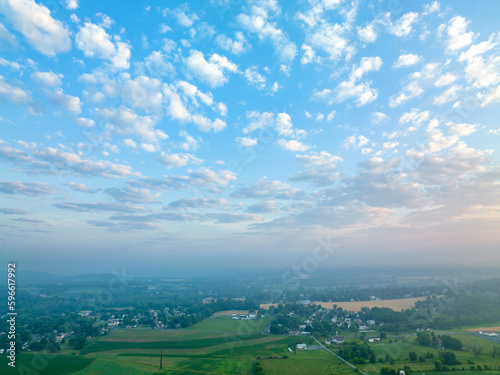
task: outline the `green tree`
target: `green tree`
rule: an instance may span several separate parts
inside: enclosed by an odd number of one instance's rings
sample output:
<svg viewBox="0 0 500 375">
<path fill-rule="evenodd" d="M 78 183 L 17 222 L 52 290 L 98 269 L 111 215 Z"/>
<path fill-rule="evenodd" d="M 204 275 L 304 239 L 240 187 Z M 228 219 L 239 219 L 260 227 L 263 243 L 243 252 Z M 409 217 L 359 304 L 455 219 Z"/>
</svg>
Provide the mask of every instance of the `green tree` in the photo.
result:
<svg viewBox="0 0 500 375">
<path fill-rule="evenodd" d="M 443 363 L 439 360 L 437 360 L 434 362 L 435 368 L 438 371 L 443 371 L 444 367 Z"/>
<path fill-rule="evenodd" d="M 411 362 L 416 362 L 418 358 L 416 353 L 414 352 L 409 352 L 409 358 Z"/>
<path fill-rule="evenodd" d="M 416 341 L 421 345 L 424 346 L 431 346 L 432 344 L 432 337 L 426 332 L 419 332 L 417 335 Z"/>
<path fill-rule="evenodd" d="M 463 343 L 459 339 L 446 335 L 442 335 L 440 338 L 442 344 L 444 348 L 454 350 L 459 350 L 463 347 Z"/>
</svg>

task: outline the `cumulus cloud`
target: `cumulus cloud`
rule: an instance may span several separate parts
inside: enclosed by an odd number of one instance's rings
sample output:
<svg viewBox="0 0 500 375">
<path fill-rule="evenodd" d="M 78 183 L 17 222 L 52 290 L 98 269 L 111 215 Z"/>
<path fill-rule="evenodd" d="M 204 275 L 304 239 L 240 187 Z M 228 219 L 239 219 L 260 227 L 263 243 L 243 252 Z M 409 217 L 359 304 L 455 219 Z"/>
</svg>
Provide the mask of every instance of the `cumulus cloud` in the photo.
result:
<svg viewBox="0 0 500 375">
<path fill-rule="evenodd" d="M 358 37 L 362 42 L 367 43 L 372 43 L 376 41 L 378 35 L 377 34 L 374 23 L 371 23 L 362 28 L 358 26 L 357 33 Z"/>
<path fill-rule="evenodd" d="M 116 44 L 111 40 L 111 36 L 107 33 L 103 27 L 86 21 L 75 36 L 75 42 L 78 48 L 88 57 L 93 57 L 105 60 L 114 68 L 119 69 L 128 69 L 130 65 L 129 61 L 131 54 L 129 45 L 119 40 L 119 37 L 115 37 Z"/>
<path fill-rule="evenodd" d="M 212 87 L 216 87 L 221 86 L 228 82 L 229 78 L 227 73 L 234 73 L 238 71 L 238 68 L 236 64 L 232 63 L 224 56 L 216 54 L 212 54 L 208 60 L 205 59 L 204 55 L 201 51 L 191 50 L 190 55 L 186 60 L 186 67 L 190 74 Z"/>
<path fill-rule="evenodd" d="M 389 31 L 393 34 L 399 37 L 405 37 L 409 35 L 412 30 L 413 25 L 418 19 L 419 15 L 415 12 L 410 12 L 405 14 L 394 24 L 390 26 Z"/>
<path fill-rule="evenodd" d="M 369 139 L 362 135 L 353 135 L 346 138 L 343 143 L 342 146 L 347 149 L 352 148 L 360 148 L 365 145 L 369 144 Z"/>
<path fill-rule="evenodd" d="M 417 64 L 418 63 L 422 61 L 422 59 L 420 56 L 413 54 L 401 54 L 398 59 L 393 65 L 395 68 L 406 67 Z"/>
<path fill-rule="evenodd" d="M 278 145 L 285 150 L 287 150 L 295 152 L 302 152 L 306 151 L 310 148 L 309 147 L 301 142 L 294 140 L 290 140 L 288 141 L 282 139 L 278 140 Z"/>
<path fill-rule="evenodd" d="M 378 96 L 378 90 L 371 88 L 369 82 L 363 82 L 357 83 L 363 76 L 365 74 L 372 71 L 378 71 L 382 65 L 382 61 L 380 57 L 376 56 L 377 57 L 363 57 L 360 62 L 359 66 L 354 66 L 348 80 L 340 83 L 335 90 L 337 100 L 340 102 L 353 98 L 355 98 L 358 106 L 362 106 L 374 101 Z"/>
<path fill-rule="evenodd" d="M 72 113 L 77 114 L 81 112 L 81 108 L 82 104 L 79 97 L 64 94 L 63 89 L 58 88 L 54 92 L 50 92 L 47 94 L 50 100 L 57 106 L 59 106 Z"/>
<path fill-rule="evenodd" d="M 294 129 L 290 115 L 286 113 L 279 113 L 275 116 L 274 112 L 266 112 L 262 113 L 257 111 L 250 111 L 246 113 L 248 124 L 243 131 L 246 135 L 247 134 L 256 130 L 261 129 L 270 128 L 277 132 L 280 136 L 292 136 L 298 138 L 305 136 L 305 130 Z"/>
<path fill-rule="evenodd" d="M 239 31 L 235 33 L 235 37 L 236 38 L 232 39 L 222 34 L 218 35 L 215 40 L 219 47 L 232 53 L 238 56 L 248 51 L 250 45 L 244 36 L 243 33 Z"/>
<path fill-rule="evenodd" d="M 284 63 L 289 63 L 293 61 L 297 54 L 297 48 L 295 43 L 289 40 L 288 36 L 271 20 L 274 15 L 279 14 L 280 10 L 277 2 L 261 2 L 252 0 L 249 5 L 251 6 L 248 14 L 244 13 L 239 14 L 236 19 L 241 26 L 248 31 L 256 35 L 259 39 L 271 41 L 274 46 L 279 59 Z"/>
<path fill-rule="evenodd" d="M 51 72 L 35 72 L 31 74 L 32 79 L 37 82 L 45 86 L 50 87 L 58 87 L 62 85 L 62 81 L 63 75 L 59 73 L 58 74 Z"/>
<path fill-rule="evenodd" d="M 252 147 L 256 146 L 258 142 L 256 138 L 242 137 L 237 137 L 236 140 L 240 146 L 245 147 Z"/>
<path fill-rule="evenodd" d="M 447 49 L 453 52 L 460 50 L 472 44 L 476 37 L 475 33 L 467 31 L 469 22 L 465 18 L 461 16 L 456 16 L 450 20 L 448 24 L 445 29 L 446 31 L 447 37 L 446 41 L 447 45 Z M 445 27 L 442 25 L 441 30 Z"/>
<path fill-rule="evenodd" d="M 252 67 L 246 69 L 244 73 L 244 77 L 245 77 L 250 86 L 254 87 L 260 90 L 264 89 L 266 85 L 266 78 L 259 73 L 256 66 L 252 66 Z"/>
<path fill-rule="evenodd" d="M 202 161 L 193 156 L 195 155 L 184 153 L 169 153 L 162 152 L 159 158 L 159 162 L 163 165 L 168 168 L 181 167 L 186 166 L 193 163 L 198 163 Z"/>
<path fill-rule="evenodd" d="M 6 82 L 4 77 L 0 75 L 0 98 L 5 100 L 10 101 L 16 104 L 26 104 L 31 102 L 31 96 L 30 92 L 24 90 L 18 87 L 13 86 Z"/>
<path fill-rule="evenodd" d="M 0 3 L 0 10 L 5 16 L 8 21 L 13 25 L 14 29 L 22 34 L 33 48 L 43 54 L 49 56 L 53 56 L 61 52 L 68 52 L 71 48 L 70 34 L 60 21 L 53 18 L 50 11 L 47 7 L 38 4 L 33 0 L 7 0 Z"/>
</svg>

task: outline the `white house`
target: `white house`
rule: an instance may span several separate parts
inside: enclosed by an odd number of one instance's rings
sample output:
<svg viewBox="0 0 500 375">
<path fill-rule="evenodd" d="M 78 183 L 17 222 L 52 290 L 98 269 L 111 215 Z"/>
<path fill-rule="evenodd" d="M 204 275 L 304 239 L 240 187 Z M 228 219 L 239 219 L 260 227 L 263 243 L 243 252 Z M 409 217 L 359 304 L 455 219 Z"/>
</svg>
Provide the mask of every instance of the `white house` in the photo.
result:
<svg viewBox="0 0 500 375">
<path fill-rule="evenodd" d="M 298 350 L 305 350 L 307 349 L 307 345 L 303 343 L 299 344 L 297 344 L 296 347 Z"/>
</svg>

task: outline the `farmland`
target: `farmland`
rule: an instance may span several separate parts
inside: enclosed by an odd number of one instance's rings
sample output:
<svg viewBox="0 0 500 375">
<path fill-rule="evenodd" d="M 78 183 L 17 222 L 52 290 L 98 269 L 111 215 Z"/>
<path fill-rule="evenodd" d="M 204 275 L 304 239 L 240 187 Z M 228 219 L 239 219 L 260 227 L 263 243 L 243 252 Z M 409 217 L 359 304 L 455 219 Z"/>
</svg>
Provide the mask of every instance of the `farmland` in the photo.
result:
<svg viewBox="0 0 500 375">
<path fill-rule="evenodd" d="M 386 307 L 391 309 L 395 311 L 400 311 L 404 309 L 410 309 L 415 307 L 415 302 L 427 299 L 424 297 L 416 297 L 418 298 L 394 299 L 388 300 L 366 301 L 340 302 L 315 302 L 313 303 L 319 305 L 324 308 L 332 309 L 334 305 L 348 311 L 360 311 L 364 307 L 372 308 L 375 307 L 380 307 L 378 308 Z M 265 309 L 269 309 L 270 306 L 277 306 L 277 304 L 261 304 L 261 308 Z"/>
</svg>

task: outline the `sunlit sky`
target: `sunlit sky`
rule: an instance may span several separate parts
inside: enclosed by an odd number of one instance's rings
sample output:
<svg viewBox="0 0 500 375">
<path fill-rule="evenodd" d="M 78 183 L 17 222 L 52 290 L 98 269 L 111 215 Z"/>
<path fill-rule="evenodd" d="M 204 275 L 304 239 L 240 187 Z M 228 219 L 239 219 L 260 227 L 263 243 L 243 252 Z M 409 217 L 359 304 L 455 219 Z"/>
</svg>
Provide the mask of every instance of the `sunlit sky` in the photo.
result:
<svg viewBox="0 0 500 375">
<path fill-rule="evenodd" d="M 314 0 L 292 1 L 260 0 L 162 1 L 0 0 L 0 180 L 1 260 L 16 260 L 27 268 L 57 272 L 108 271 L 121 265 L 150 271 L 213 268 L 284 268 L 305 263 L 312 256 L 320 266 L 448 263 L 485 265 L 500 264 L 500 36 L 498 22 L 500 2 L 441 1 L 425 2 Z M 318 257 L 314 251 L 322 240 L 339 245 L 330 255 Z"/>
</svg>

